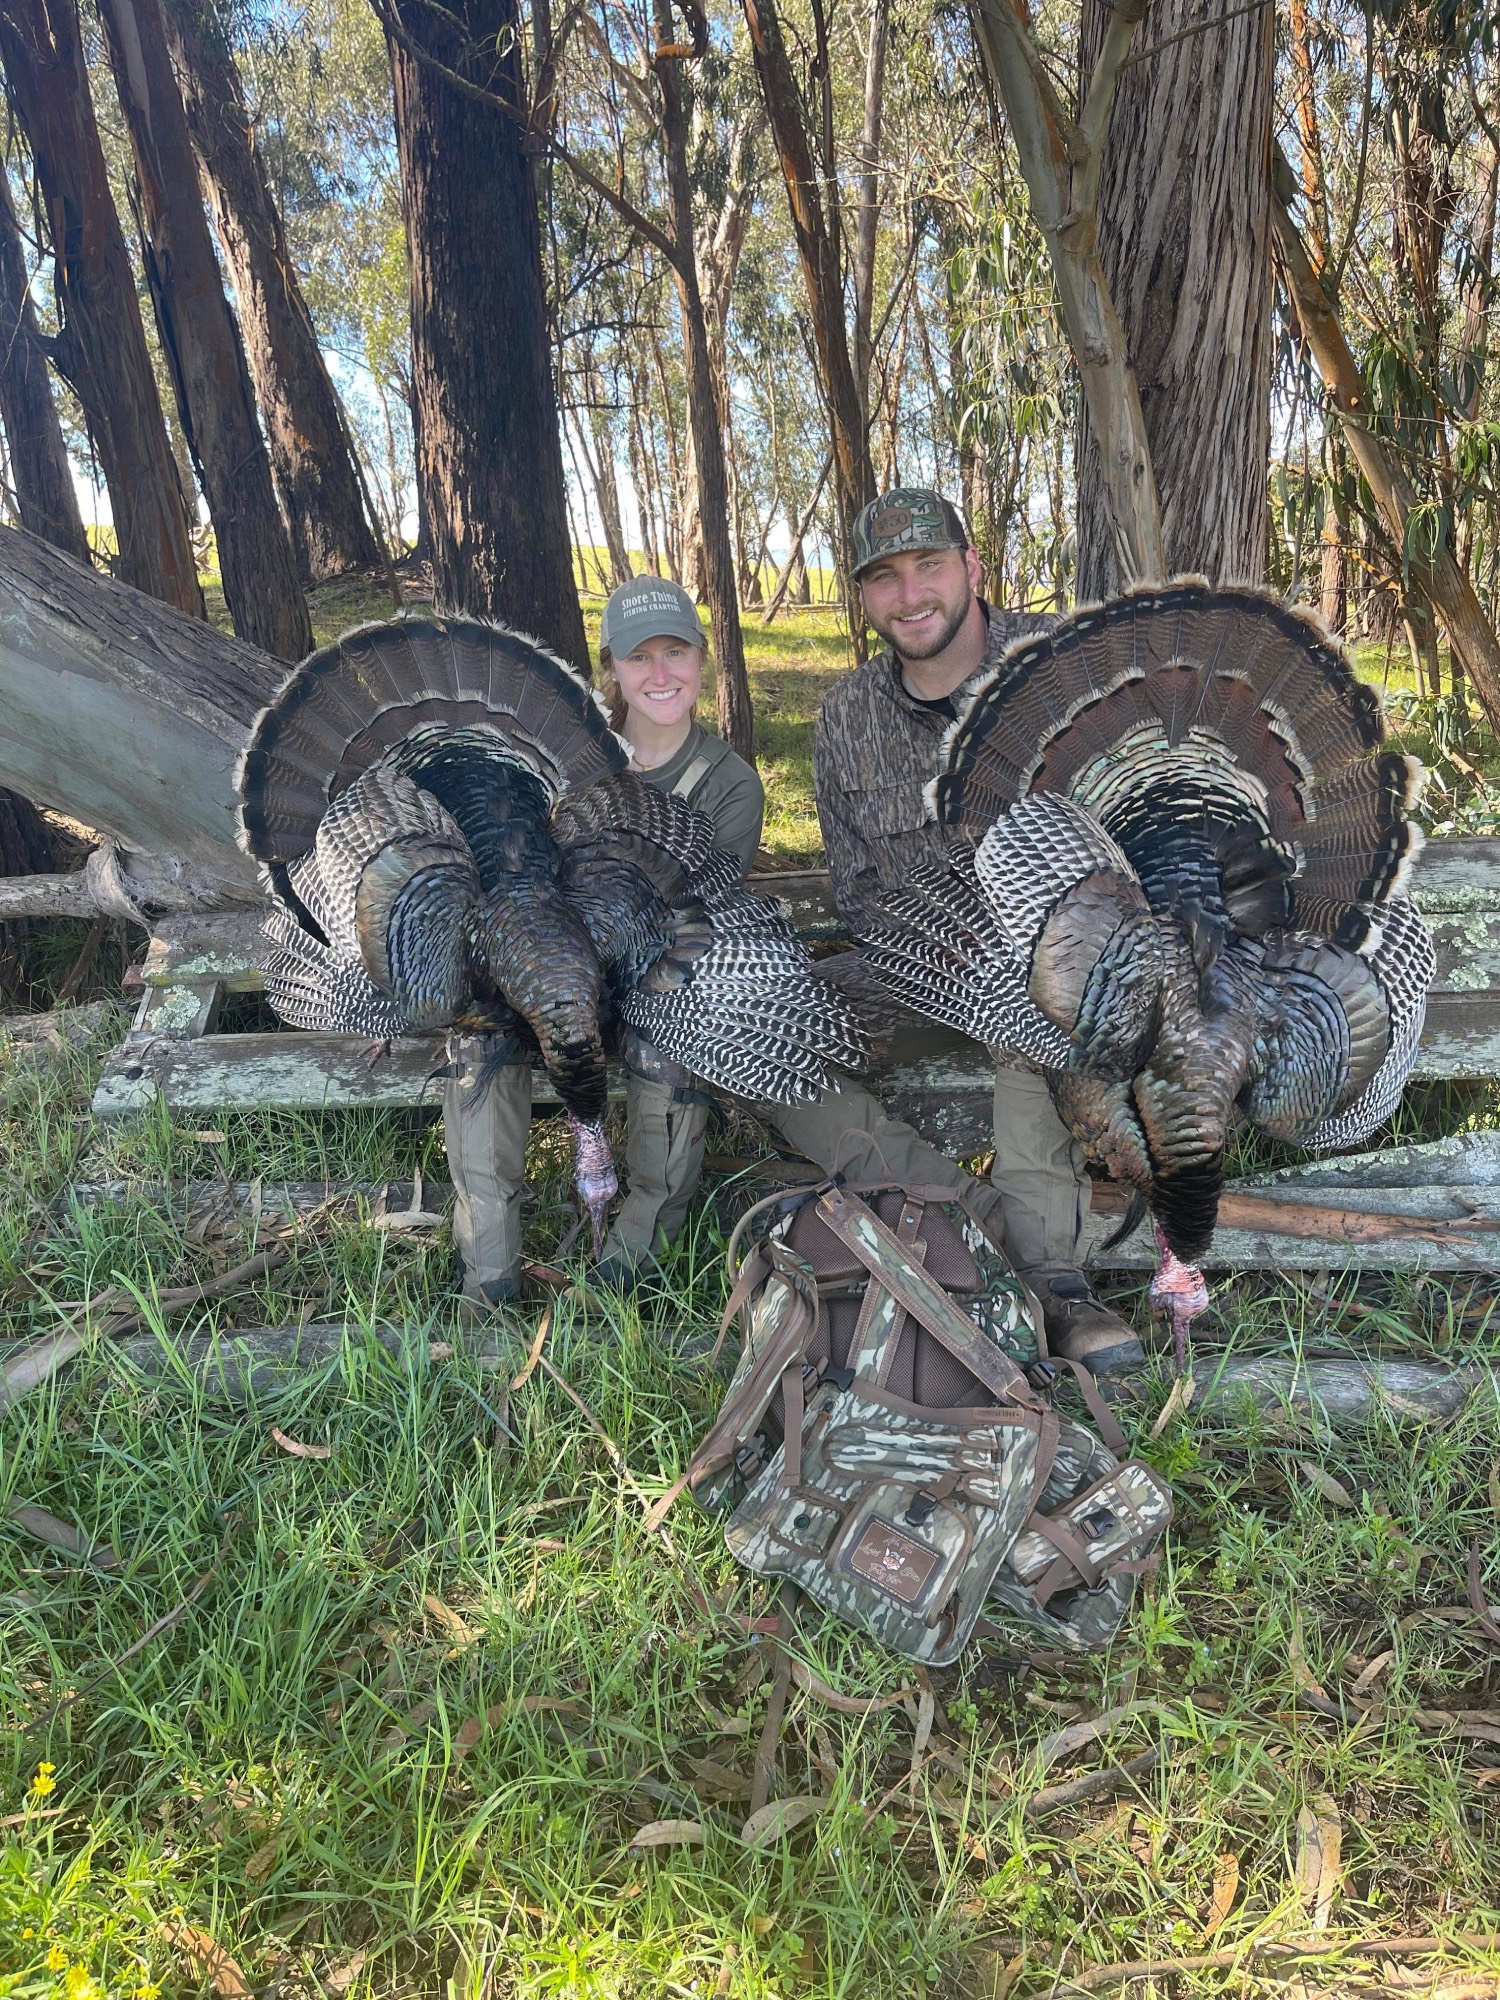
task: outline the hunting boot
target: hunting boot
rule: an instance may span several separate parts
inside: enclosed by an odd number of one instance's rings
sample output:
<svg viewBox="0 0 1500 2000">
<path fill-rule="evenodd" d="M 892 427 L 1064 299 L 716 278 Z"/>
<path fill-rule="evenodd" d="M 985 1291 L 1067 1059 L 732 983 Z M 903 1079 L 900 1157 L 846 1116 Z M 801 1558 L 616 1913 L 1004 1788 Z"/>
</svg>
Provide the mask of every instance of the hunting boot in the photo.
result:
<svg viewBox="0 0 1500 2000">
<path fill-rule="evenodd" d="M 599 1281 L 630 1290 L 656 1270 L 656 1253 L 669 1245 L 680 1232 L 701 1173 L 709 1111 L 709 1100 L 686 1083 L 645 1076 L 627 1072 L 626 1196 L 613 1221 L 595 1274 Z"/>
<path fill-rule="evenodd" d="M 1037 1297 L 1050 1352 L 1102 1376 L 1142 1368 L 1145 1357 L 1139 1337 L 1129 1323 L 1099 1299 L 1082 1266 L 1081 1239 L 1091 1188 L 1082 1149 L 1060 1120 L 1044 1076 L 1002 1066 L 997 1069 L 994 1108 L 996 1152 L 991 1178 L 1000 1192 L 1008 1252 L 1018 1274 Z"/>
<path fill-rule="evenodd" d="M 469 1317 L 482 1317 L 518 1292 L 521 1273 L 522 1233 L 521 1202 L 531 1111 L 531 1069 L 524 1061 L 509 1063 L 484 1077 L 484 1065 L 495 1044 L 492 1036 L 476 1035 L 455 1038 L 451 1073 L 444 1083 L 443 1101 L 445 1148 L 454 1190 L 453 1229 L 462 1297 Z"/>
</svg>

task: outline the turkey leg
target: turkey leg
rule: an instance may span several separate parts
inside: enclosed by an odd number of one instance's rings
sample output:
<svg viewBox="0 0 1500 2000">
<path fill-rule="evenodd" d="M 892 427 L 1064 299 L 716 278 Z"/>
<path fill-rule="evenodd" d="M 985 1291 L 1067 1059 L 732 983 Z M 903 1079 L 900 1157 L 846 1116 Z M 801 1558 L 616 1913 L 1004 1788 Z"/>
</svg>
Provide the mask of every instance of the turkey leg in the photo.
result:
<svg viewBox="0 0 1500 2000">
<path fill-rule="evenodd" d="M 1199 1267 L 1183 1263 L 1172 1250 L 1158 1224 L 1155 1231 L 1161 1261 L 1149 1289 L 1150 1304 L 1169 1318 L 1173 1334 L 1176 1372 L 1180 1375 L 1186 1370 L 1188 1332 L 1193 1320 L 1206 1308 L 1208 1301 L 1206 1284 Z"/>
</svg>

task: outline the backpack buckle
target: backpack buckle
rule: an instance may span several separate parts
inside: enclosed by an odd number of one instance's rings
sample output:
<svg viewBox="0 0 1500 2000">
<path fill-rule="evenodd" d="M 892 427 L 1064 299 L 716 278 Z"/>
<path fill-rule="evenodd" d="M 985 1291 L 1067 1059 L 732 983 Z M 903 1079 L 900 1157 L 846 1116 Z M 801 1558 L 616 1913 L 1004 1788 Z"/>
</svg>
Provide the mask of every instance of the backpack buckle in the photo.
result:
<svg viewBox="0 0 1500 2000">
<path fill-rule="evenodd" d="M 1026 1366 L 1025 1375 L 1031 1387 L 1041 1393 L 1050 1393 L 1056 1382 L 1059 1370 L 1056 1363 L 1048 1358 L 1039 1358 Z"/>
</svg>

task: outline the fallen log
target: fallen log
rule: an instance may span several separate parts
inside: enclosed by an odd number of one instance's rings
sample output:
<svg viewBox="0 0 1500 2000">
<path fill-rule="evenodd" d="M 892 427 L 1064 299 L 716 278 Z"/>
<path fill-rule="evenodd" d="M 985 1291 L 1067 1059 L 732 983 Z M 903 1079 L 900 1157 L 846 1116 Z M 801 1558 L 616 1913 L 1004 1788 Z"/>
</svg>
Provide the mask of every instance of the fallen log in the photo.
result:
<svg viewBox="0 0 1500 2000">
<path fill-rule="evenodd" d="M 103 915 L 139 922 L 147 913 L 219 911 L 228 901 L 246 902 L 254 893 L 247 887 L 227 883 L 221 875 L 203 876 L 180 857 L 139 854 L 107 841 L 90 853 L 81 869 L 68 872 L 0 878 L 0 922 L 16 918 L 91 918 Z"/>
<path fill-rule="evenodd" d="M 1251 1410 L 1315 1418 L 1335 1429 L 1354 1429 L 1382 1413 L 1432 1425 L 1450 1423 L 1476 1393 L 1491 1396 L 1500 1409 L 1500 1368 L 1460 1367 L 1380 1357 L 1306 1359 L 1278 1356 L 1242 1356 L 1211 1364 L 1199 1359 L 1200 1387 L 1192 1406 L 1193 1420 L 1235 1421 Z M 199 1335 L 166 1345 L 154 1335 L 138 1335 L 116 1343 L 112 1351 L 153 1380 L 192 1375 L 211 1398 L 239 1407 L 322 1372 L 338 1359 L 347 1338 L 364 1339 L 363 1327 L 335 1322 L 312 1322 L 305 1325 L 254 1328 Z M 382 1325 L 373 1329 L 373 1338 L 390 1354 L 400 1354 L 416 1343 L 408 1330 Z M 482 1362 L 498 1354 L 518 1354 L 517 1337 L 508 1346 L 500 1328 L 476 1349 Z"/>
<path fill-rule="evenodd" d="M 1209 1369 L 1199 1360 L 1200 1382 L 1192 1408 L 1194 1417 L 1234 1418 L 1253 1405 L 1258 1411 L 1315 1415 L 1335 1428 L 1355 1428 L 1382 1411 L 1420 1422 L 1447 1423 L 1457 1416 L 1475 1393 L 1486 1394 L 1500 1403 L 1500 1370 L 1480 1366 L 1460 1367 L 1384 1357 L 1364 1357 L 1301 1359 L 1272 1356 L 1231 1357 Z"/>
<path fill-rule="evenodd" d="M 136 855 L 173 856 L 180 880 L 194 884 L 205 900 L 259 897 L 255 870 L 235 845 L 234 767 L 251 723 L 287 670 L 258 650 L 78 563 L 19 529 L 0 528 L 0 784 L 73 816 Z"/>
</svg>

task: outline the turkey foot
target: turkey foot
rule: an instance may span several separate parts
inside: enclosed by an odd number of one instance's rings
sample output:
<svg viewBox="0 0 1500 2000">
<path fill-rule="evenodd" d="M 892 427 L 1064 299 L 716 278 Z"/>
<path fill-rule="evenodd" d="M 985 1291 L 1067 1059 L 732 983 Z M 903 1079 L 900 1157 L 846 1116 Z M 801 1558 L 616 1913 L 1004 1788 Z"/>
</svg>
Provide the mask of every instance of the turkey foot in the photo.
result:
<svg viewBox="0 0 1500 2000">
<path fill-rule="evenodd" d="M 373 1071 L 378 1062 L 390 1055 L 392 1044 L 390 1036 L 369 1043 L 363 1053 L 367 1068 Z"/>
<path fill-rule="evenodd" d="M 609 1205 L 618 1193 L 618 1184 L 611 1152 L 601 1123 L 586 1123 L 568 1113 L 575 1142 L 575 1185 L 590 1217 L 594 1257 L 598 1258 L 604 1240 L 604 1219 Z"/>
<path fill-rule="evenodd" d="M 1168 1316 L 1173 1333 L 1176 1374 L 1180 1375 L 1186 1370 L 1188 1332 L 1192 1322 L 1208 1305 L 1207 1285 L 1199 1268 L 1177 1259 L 1159 1225 L 1156 1232 L 1161 1261 L 1148 1291 L 1152 1307 Z"/>
</svg>

